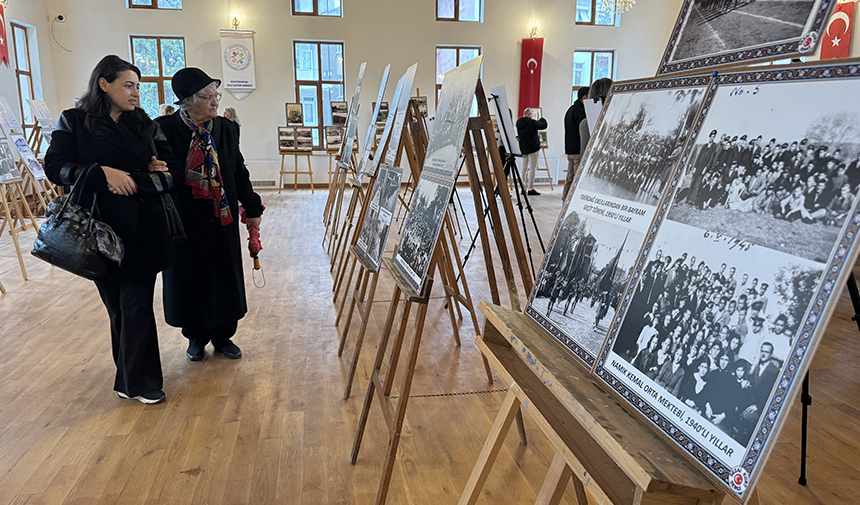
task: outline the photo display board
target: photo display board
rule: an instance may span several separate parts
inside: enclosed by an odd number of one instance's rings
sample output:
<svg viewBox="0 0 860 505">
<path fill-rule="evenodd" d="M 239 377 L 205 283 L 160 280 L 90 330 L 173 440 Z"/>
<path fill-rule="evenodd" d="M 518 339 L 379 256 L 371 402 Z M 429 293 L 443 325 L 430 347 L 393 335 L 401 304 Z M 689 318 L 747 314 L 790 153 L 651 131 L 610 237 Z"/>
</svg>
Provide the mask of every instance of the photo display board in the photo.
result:
<svg viewBox="0 0 860 505">
<path fill-rule="evenodd" d="M 500 134 L 504 146 L 509 154 L 521 156 L 521 153 L 517 139 L 517 133 L 511 111 L 508 104 L 505 86 L 501 85 L 490 89 L 490 102 L 494 105 L 495 117 L 499 118 Z"/>
<path fill-rule="evenodd" d="M 360 66 L 353 96 L 349 106 L 345 120 L 345 135 L 340 148 L 337 154 L 339 166 L 348 166 L 350 157 L 352 152 L 358 127 L 358 120 L 357 111 L 359 107 L 360 94 L 367 63 L 363 62 Z M 333 114 L 333 122 L 335 121 Z"/>
<path fill-rule="evenodd" d="M 418 63 L 415 63 L 407 69 L 403 76 L 398 80 L 392 102 L 393 107 L 392 114 L 387 115 L 382 132 L 380 135 L 380 142 L 384 145 L 385 141 L 390 138 L 387 150 L 385 156 L 377 151 L 370 163 L 366 171 L 366 176 L 371 177 L 375 176 L 379 165 L 384 157 L 387 163 L 393 166 L 395 160 L 387 161 L 392 148 L 394 149 L 393 157 L 395 157 L 400 144 L 400 139 L 402 132 L 402 126 L 406 108 L 413 84 Z M 398 107 L 403 107 L 403 112 L 401 115 Z M 400 119 L 399 127 L 397 121 L 398 116 Z"/>
<path fill-rule="evenodd" d="M 436 242 L 453 189 L 457 171 L 457 164 L 465 137 L 466 130 L 483 57 L 479 56 L 448 72 L 445 76 L 436 111 L 436 124 L 431 134 L 421 175 L 416 185 L 410 210 L 405 221 L 404 228 L 394 259 L 394 264 L 400 269 L 408 283 L 416 292 L 420 292 L 424 278 L 428 271 Z"/>
<path fill-rule="evenodd" d="M 743 0 L 726 1 L 718 0 L 684 0 L 681 10 L 658 70 L 657 75 L 737 64 L 741 63 L 783 59 L 813 54 L 819 41 L 825 35 L 827 15 L 836 0 L 799 0 L 790 2 Z"/>
<path fill-rule="evenodd" d="M 24 136 L 24 131 L 20 122 L 14 114 L 5 97 L 0 97 L 0 125 L 8 135 L 9 139 L 14 146 L 30 172 L 36 180 L 42 180 L 47 178 L 43 168 L 30 148 Z"/>
<path fill-rule="evenodd" d="M 860 226 L 857 198 L 860 176 L 860 102 L 845 99 L 860 91 L 860 65 L 820 66 L 717 75 L 714 79 L 675 176 L 652 226 L 613 325 L 595 364 L 594 375 L 646 422 L 736 499 L 745 503 L 755 485 L 828 322 L 858 254 L 857 237 Z"/>
<path fill-rule="evenodd" d="M 334 150 L 338 149 L 341 144 L 343 140 L 343 126 L 325 126 L 325 132 L 326 150 Z"/>
<path fill-rule="evenodd" d="M 346 124 L 349 104 L 344 101 L 336 102 L 332 101 L 331 106 L 332 120 L 333 126 L 337 126 L 344 127 Z"/>
<path fill-rule="evenodd" d="M 700 109 L 710 77 L 689 78 L 616 84 L 609 94 L 581 163 L 571 194 L 564 204 L 525 313 L 551 334 L 565 349 L 591 368 L 609 329 L 638 255 Z"/>
<path fill-rule="evenodd" d="M 11 150 L 8 145 L 8 138 L 2 126 L 0 126 L 0 183 L 4 183 L 21 180 L 21 175 L 16 165 L 14 157 Z"/>
<path fill-rule="evenodd" d="M 45 137 L 48 144 L 50 144 L 52 140 L 52 134 L 55 129 L 57 122 L 55 118 L 52 115 L 46 103 L 41 100 L 37 100 L 27 99 L 31 112 L 41 128 L 41 134 Z"/>
<path fill-rule="evenodd" d="M 369 207 L 356 243 L 356 248 L 373 267 L 373 271 L 379 270 L 381 260 L 389 233 L 393 215 L 396 206 L 398 193 L 401 183 L 402 169 L 385 164 L 381 164 L 378 171 L 378 176 L 371 195 Z"/>
<path fill-rule="evenodd" d="M 287 126 L 298 127 L 303 126 L 303 111 L 302 104 L 296 103 L 285 103 L 286 110 Z"/>
<path fill-rule="evenodd" d="M 368 127 L 362 152 L 361 153 L 355 179 L 360 185 L 372 152 L 377 127 L 375 123 L 371 123 Z M 377 97 L 371 117 L 374 118 L 378 117 L 381 105 L 381 101 L 385 91 L 389 77 L 391 64 L 387 64 L 384 70 Z"/>
</svg>

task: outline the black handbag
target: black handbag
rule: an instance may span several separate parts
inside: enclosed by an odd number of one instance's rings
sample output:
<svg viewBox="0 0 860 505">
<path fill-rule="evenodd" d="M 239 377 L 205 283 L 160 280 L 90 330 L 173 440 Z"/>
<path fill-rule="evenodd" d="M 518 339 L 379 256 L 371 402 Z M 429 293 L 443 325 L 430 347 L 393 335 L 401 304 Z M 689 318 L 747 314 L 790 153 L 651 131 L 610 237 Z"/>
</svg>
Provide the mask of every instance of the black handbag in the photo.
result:
<svg viewBox="0 0 860 505">
<path fill-rule="evenodd" d="M 187 237 L 184 228 L 181 217 L 173 199 L 169 192 L 160 193 L 161 202 L 165 213 L 165 218 L 169 236 L 170 236 L 171 245 L 174 246 L 186 240 Z M 158 153 L 152 137 L 151 136 L 147 139 L 154 156 L 158 159 Z"/>
<path fill-rule="evenodd" d="M 69 195 L 58 197 L 51 201 L 46 211 L 47 220 L 40 228 L 31 254 L 51 264 L 76 275 L 92 280 L 99 279 L 105 275 L 109 261 L 120 263 L 124 253 L 122 241 L 109 225 L 92 218 L 97 209 L 97 198 L 94 193 L 92 209 L 87 210 L 74 201 L 75 192 L 78 192 L 78 203 L 84 185 L 91 170 L 99 165 L 92 164 L 79 175 Z"/>
</svg>

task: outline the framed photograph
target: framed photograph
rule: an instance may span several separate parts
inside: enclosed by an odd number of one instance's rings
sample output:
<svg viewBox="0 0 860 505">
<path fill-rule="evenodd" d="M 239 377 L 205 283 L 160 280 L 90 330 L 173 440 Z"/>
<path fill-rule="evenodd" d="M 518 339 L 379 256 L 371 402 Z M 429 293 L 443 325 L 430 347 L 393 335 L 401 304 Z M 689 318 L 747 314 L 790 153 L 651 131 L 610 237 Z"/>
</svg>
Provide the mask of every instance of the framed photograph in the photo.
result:
<svg viewBox="0 0 860 505">
<path fill-rule="evenodd" d="M 331 102 L 332 124 L 335 126 L 345 126 L 347 121 L 348 107 L 348 102 L 342 101 L 338 102 Z"/>
<path fill-rule="evenodd" d="M 21 179 L 21 175 L 17 167 L 11 150 L 5 141 L 0 141 L 0 182 L 5 183 Z"/>
<path fill-rule="evenodd" d="M 582 365 L 591 368 L 605 339 L 649 228 L 700 110 L 710 78 L 693 78 L 616 84 L 608 96 L 580 165 L 579 171 L 561 213 L 525 313 L 545 329 L 565 351 L 574 356 Z"/>
<path fill-rule="evenodd" d="M 419 114 L 424 118 L 428 118 L 428 100 L 426 96 L 420 96 L 412 98 L 417 101 Z"/>
<path fill-rule="evenodd" d="M 325 126 L 325 144 L 327 150 L 334 150 L 339 148 L 343 140 L 343 127 L 339 126 Z"/>
<path fill-rule="evenodd" d="M 388 147 L 384 156 L 374 156 L 374 164 L 377 165 L 384 160 L 385 163 L 393 166 L 396 160 L 397 154 L 400 149 L 400 145 L 403 128 L 416 73 L 418 64 L 416 63 L 409 67 L 399 81 L 395 93 L 392 103 L 395 108 L 394 120 L 390 123 L 390 127 Z"/>
<path fill-rule="evenodd" d="M 361 183 L 366 172 L 372 151 L 375 144 L 376 124 L 372 123 L 368 128 L 366 134 L 355 175 L 355 180 Z M 373 111 L 370 117 L 374 118 L 378 117 L 382 102 L 382 98 L 386 89 L 390 73 L 391 64 L 388 64 L 384 69 L 378 92 L 377 99 L 374 103 Z"/>
<path fill-rule="evenodd" d="M 363 253 L 368 262 L 378 271 L 385 246 L 387 241 L 400 187 L 403 169 L 384 164 L 379 165 L 377 180 L 372 192 L 370 200 L 370 205 L 356 243 L 357 249 Z"/>
<path fill-rule="evenodd" d="M 376 117 L 375 123 L 386 123 L 389 113 L 389 102 L 381 102 L 378 113 Z M 373 102 L 372 106 L 375 111 L 376 109 L 376 102 Z"/>
<path fill-rule="evenodd" d="M 379 146 L 382 140 L 384 132 L 385 126 L 384 122 L 383 124 L 378 123 L 374 125 L 375 129 L 373 147 L 375 150 Z"/>
<path fill-rule="evenodd" d="M 548 147 L 548 135 L 546 130 L 540 130 L 542 131 L 538 131 L 538 133 L 540 141 L 540 145 L 543 149 Z"/>
<path fill-rule="evenodd" d="M 404 229 L 394 257 L 393 266 L 399 269 L 408 283 L 416 292 L 420 292 L 427 274 L 435 245 L 455 182 L 458 161 L 465 134 L 482 60 L 480 56 L 448 72 L 441 90 L 436 115 L 437 121 L 430 138 L 421 175 L 416 185 L 410 210 L 404 224 Z"/>
<path fill-rule="evenodd" d="M 296 127 L 303 126 L 303 112 L 302 105 L 297 103 L 286 103 L 286 110 L 287 126 L 291 126 Z"/>
<path fill-rule="evenodd" d="M 708 93 L 680 163 L 652 227 L 595 368 L 595 375 L 668 441 L 737 500 L 745 503 L 765 464 L 857 256 L 860 219 L 857 194 L 860 183 L 860 104 L 844 99 L 860 86 L 860 65 L 820 66 L 717 75 Z M 791 98 L 804 95 L 802 104 Z"/>
<path fill-rule="evenodd" d="M 296 135 L 295 139 L 297 149 L 307 150 L 311 150 L 313 146 L 312 128 L 308 127 L 298 127 L 295 129 Z"/>
<path fill-rule="evenodd" d="M 278 142 L 279 150 L 292 150 L 296 149 L 296 128 L 292 127 L 278 127 Z"/>
<path fill-rule="evenodd" d="M 532 107 L 530 109 L 532 113 L 532 119 L 537 120 L 539 120 L 543 118 L 542 112 L 542 108 L 540 107 Z"/>
<path fill-rule="evenodd" d="M 788 5 L 780 2 L 763 2 L 751 0 L 684 0 L 681 10 L 658 70 L 657 75 L 734 65 L 744 62 L 752 63 L 814 54 L 819 39 L 823 38 L 828 13 L 837 0 L 799 0 Z"/>
</svg>

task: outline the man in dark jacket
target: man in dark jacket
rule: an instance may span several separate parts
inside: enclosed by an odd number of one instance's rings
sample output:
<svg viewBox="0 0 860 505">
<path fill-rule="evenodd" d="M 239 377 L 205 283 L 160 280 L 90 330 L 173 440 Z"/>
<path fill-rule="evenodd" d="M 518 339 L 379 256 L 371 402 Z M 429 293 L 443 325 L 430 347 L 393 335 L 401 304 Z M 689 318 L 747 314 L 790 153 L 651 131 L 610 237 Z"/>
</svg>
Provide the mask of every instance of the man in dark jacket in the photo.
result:
<svg viewBox="0 0 860 505">
<path fill-rule="evenodd" d="M 522 178 L 528 189 L 528 195 L 533 196 L 541 194 L 534 189 L 534 180 L 537 168 L 538 153 L 540 150 L 540 140 L 538 134 L 538 130 L 544 130 L 548 127 L 545 119 L 536 120 L 532 119 L 532 113 L 531 109 L 525 109 L 524 116 L 517 120 L 516 125 L 518 136 L 518 141 L 524 160 Z"/>
<path fill-rule="evenodd" d="M 565 138 L 565 150 L 568 160 L 568 167 L 562 196 L 564 201 L 566 197 L 573 181 L 581 159 L 581 150 L 579 128 L 581 121 L 586 120 L 586 114 L 583 101 L 588 95 L 589 87 L 585 86 L 580 88 L 577 93 L 577 99 L 567 111 L 564 118 Z"/>
</svg>

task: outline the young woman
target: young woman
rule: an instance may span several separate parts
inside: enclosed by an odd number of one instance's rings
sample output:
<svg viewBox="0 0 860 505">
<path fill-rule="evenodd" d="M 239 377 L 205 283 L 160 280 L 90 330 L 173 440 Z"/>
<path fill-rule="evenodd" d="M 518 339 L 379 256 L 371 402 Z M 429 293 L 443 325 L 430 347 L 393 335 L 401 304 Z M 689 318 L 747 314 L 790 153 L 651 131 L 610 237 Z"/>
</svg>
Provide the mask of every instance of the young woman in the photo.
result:
<svg viewBox="0 0 860 505">
<path fill-rule="evenodd" d="M 75 108 L 63 111 L 45 157 L 46 173 L 51 181 L 59 185 L 74 184 L 80 174 L 88 172 L 82 181 L 80 205 L 89 209 L 96 198 L 98 211 L 94 217 L 110 225 L 123 242 L 125 253 L 120 265 L 111 262 L 105 277 L 95 282 L 110 319 L 113 358 L 117 368 L 114 389 L 120 397 L 137 400 L 143 403 L 158 403 L 165 399 L 153 305 L 156 274 L 168 266 L 171 252 L 166 216 L 159 195 L 182 183 L 184 175 L 158 126 L 138 107 L 140 69 L 116 56 L 112 55 L 103 58 L 92 72 L 87 89 Z"/>
</svg>

